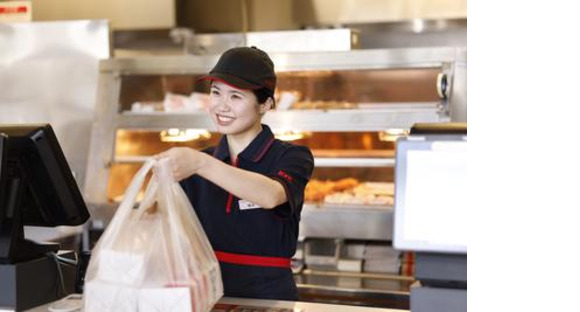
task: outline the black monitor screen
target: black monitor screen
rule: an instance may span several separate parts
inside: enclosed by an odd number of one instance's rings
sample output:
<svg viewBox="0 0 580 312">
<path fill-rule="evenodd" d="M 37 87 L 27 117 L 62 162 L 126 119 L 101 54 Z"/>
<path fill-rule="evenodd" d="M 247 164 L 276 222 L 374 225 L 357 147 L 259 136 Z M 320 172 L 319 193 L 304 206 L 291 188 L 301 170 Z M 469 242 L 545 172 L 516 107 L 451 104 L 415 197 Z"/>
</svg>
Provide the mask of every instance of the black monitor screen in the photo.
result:
<svg viewBox="0 0 580 312">
<path fill-rule="evenodd" d="M 0 186 L 1 190 L 0 207 L 0 260 L 5 262 L 12 255 L 16 258 L 20 258 L 14 248 L 19 249 L 17 240 L 23 239 L 21 232 L 21 225 L 47 226 L 51 227 L 63 225 L 80 225 L 87 221 L 90 215 L 81 194 L 54 132 L 49 124 L 40 125 L 0 125 Z"/>
</svg>

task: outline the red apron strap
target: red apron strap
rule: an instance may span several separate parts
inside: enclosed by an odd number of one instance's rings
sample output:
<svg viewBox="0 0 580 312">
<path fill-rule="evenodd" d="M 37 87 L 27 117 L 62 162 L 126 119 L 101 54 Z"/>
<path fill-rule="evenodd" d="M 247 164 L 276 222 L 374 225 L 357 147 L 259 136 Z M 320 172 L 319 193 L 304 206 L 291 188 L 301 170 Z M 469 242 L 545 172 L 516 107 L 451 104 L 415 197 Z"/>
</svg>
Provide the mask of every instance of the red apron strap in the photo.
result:
<svg viewBox="0 0 580 312">
<path fill-rule="evenodd" d="M 217 259 L 221 262 L 235 264 L 255 266 L 270 267 L 274 267 L 291 268 L 291 258 L 272 257 L 268 257 L 248 255 L 239 254 L 223 252 L 219 251 L 215 251 Z"/>
</svg>

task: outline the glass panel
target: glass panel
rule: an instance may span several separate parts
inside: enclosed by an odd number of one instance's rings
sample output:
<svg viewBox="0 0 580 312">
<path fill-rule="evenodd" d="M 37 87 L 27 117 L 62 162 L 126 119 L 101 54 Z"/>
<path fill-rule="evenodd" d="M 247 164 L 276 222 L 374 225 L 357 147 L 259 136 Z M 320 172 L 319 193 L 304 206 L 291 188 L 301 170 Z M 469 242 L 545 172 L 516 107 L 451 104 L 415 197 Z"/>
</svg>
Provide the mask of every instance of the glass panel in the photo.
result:
<svg viewBox="0 0 580 312">
<path fill-rule="evenodd" d="M 120 101 L 121 111 L 127 111 L 132 109 L 134 103 L 138 102 L 144 105 L 149 106 L 155 111 L 164 111 L 163 102 L 167 93 L 177 94 L 189 97 L 192 92 L 206 93 L 210 92 L 206 83 L 196 83 L 196 79 L 202 76 L 201 74 L 196 76 L 186 75 L 139 75 L 123 76 L 121 84 Z"/>
<path fill-rule="evenodd" d="M 435 102 L 439 100 L 436 89 L 436 81 L 441 69 L 425 68 L 413 69 L 348 70 L 332 71 L 312 71 L 284 72 L 278 73 L 277 91 L 275 96 L 280 110 L 289 109 L 334 109 L 379 108 L 388 105 L 418 102 Z M 209 93 L 208 84 L 195 81 L 204 74 L 194 75 L 127 75 L 122 77 L 120 100 L 120 106 L 122 111 L 142 109 L 132 105 L 139 103 L 151 111 L 168 111 L 163 102 L 168 94 L 180 95 L 195 103 L 198 98 L 192 98 L 192 93 Z"/>
<path fill-rule="evenodd" d="M 360 159 L 359 165 L 353 166 L 328 167 L 320 166 L 315 167 L 311 181 L 307 187 L 306 198 L 308 202 L 322 205 L 326 202 L 336 204 L 345 203 L 365 205 L 390 205 L 392 198 L 393 166 L 364 167 L 365 159 L 392 159 L 394 155 L 394 149 L 395 143 L 390 141 L 380 141 L 378 132 L 316 132 L 308 134 L 305 138 L 293 141 L 294 144 L 309 146 L 318 162 L 326 158 L 333 158 L 339 160 L 353 158 Z M 116 136 L 115 152 L 116 162 L 111 169 L 109 181 L 109 200 L 119 200 L 127 187 L 131 179 L 147 156 L 155 155 L 172 147 L 183 146 L 194 148 L 200 150 L 218 144 L 221 133 L 210 133 L 210 137 L 186 142 L 163 142 L 160 131 L 148 131 L 118 130 Z"/>
<path fill-rule="evenodd" d="M 439 101 L 436 89 L 436 80 L 440 69 L 402 69 L 396 70 L 390 69 L 388 70 L 354 70 L 332 71 L 308 71 L 279 73 L 278 80 L 278 90 L 279 96 L 287 92 L 293 95 L 296 100 L 289 108 L 293 109 L 313 109 L 362 108 L 380 106 L 397 103 L 428 102 Z"/>
</svg>

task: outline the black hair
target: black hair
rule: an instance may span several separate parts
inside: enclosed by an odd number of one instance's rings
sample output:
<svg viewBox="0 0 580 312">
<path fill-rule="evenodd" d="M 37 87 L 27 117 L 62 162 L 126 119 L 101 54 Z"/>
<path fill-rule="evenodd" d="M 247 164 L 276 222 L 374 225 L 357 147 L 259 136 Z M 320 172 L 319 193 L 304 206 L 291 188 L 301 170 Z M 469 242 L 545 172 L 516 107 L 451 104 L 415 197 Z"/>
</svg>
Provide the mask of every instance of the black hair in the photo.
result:
<svg viewBox="0 0 580 312">
<path fill-rule="evenodd" d="M 262 104 L 266 102 L 268 98 L 273 97 L 271 90 L 265 88 L 262 88 L 258 89 L 252 90 L 256 97 L 259 104 Z"/>
</svg>

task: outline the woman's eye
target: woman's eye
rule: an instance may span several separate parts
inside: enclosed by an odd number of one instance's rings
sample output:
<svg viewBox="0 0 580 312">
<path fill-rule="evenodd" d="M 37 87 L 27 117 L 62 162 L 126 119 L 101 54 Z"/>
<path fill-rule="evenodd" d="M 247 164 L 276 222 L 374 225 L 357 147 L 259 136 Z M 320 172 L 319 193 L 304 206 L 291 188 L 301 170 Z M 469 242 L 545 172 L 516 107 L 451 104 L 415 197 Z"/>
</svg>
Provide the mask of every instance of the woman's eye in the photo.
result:
<svg viewBox="0 0 580 312">
<path fill-rule="evenodd" d="M 212 90 L 211 93 L 213 95 L 219 95 L 219 92 L 216 90 Z"/>
<path fill-rule="evenodd" d="M 242 97 L 238 95 L 232 95 L 232 99 L 237 100 L 238 100 L 242 99 Z"/>
</svg>

